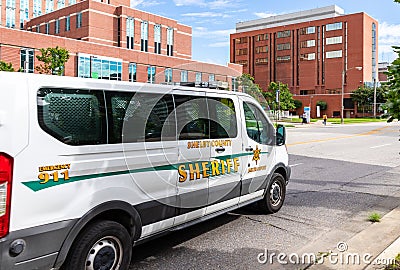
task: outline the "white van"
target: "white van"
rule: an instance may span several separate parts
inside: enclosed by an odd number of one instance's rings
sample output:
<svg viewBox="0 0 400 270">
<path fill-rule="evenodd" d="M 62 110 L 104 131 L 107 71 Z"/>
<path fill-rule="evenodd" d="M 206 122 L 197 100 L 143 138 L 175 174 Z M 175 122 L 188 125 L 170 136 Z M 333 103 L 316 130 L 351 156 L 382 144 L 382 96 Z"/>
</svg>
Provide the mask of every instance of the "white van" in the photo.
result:
<svg viewBox="0 0 400 270">
<path fill-rule="evenodd" d="M 285 129 L 281 125 L 276 130 L 259 104 L 251 97 L 243 93 L 194 88 L 28 74 L 0 72 L 0 269 L 59 269 L 72 270 L 95 269 L 128 269 L 133 245 L 169 231 L 185 227 L 257 201 L 268 214 L 279 210 L 283 204 L 290 171 L 285 143 Z"/>
</svg>

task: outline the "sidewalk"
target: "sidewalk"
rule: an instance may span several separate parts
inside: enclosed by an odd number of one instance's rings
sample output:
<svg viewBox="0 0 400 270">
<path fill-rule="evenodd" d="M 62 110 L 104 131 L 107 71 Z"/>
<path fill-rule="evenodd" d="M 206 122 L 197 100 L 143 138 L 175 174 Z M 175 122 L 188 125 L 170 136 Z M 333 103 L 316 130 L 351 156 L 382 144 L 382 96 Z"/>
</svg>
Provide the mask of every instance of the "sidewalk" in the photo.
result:
<svg viewBox="0 0 400 270">
<path fill-rule="evenodd" d="M 350 239 L 337 239 L 337 232 L 327 233 L 322 241 L 321 238 L 307 247 L 303 252 L 308 252 L 318 250 L 320 256 L 326 256 L 322 263 L 311 265 L 305 268 L 314 270 L 329 269 L 370 270 L 385 269 L 385 266 L 391 263 L 394 258 L 400 253 L 400 204 L 399 206 L 383 216 L 380 222 L 367 225 L 363 230 L 351 236 L 348 234 L 351 229 L 344 229 L 344 235 L 347 234 Z M 327 256 L 332 253 L 332 257 Z M 333 257 L 333 263 L 331 260 Z"/>
<path fill-rule="evenodd" d="M 316 126 L 324 127 L 323 121 L 321 120 L 319 120 L 315 122 L 311 122 L 307 124 L 305 124 L 297 122 L 288 122 L 278 121 L 278 124 L 287 125 L 292 125 L 296 127 L 297 128 L 318 127 Z M 329 127 L 337 126 L 339 125 L 335 125 L 329 122 L 328 121 L 326 127 Z"/>
</svg>

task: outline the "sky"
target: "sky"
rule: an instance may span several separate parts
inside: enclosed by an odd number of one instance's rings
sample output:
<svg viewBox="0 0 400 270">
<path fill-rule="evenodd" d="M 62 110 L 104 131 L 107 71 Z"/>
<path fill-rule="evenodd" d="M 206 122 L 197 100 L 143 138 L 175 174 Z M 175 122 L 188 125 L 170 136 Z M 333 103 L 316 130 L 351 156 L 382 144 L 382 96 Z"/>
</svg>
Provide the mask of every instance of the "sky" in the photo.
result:
<svg viewBox="0 0 400 270">
<path fill-rule="evenodd" d="M 379 62 L 392 62 L 397 56 L 390 47 L 394 45 L 400 46 L 400 4 L 389 0 L 321 0 L 317 1 L 305 0 L 301 1 L 297 0 L 203 0 L 131 0 L 131 7 L 166 17 L 174 19 L 181 23 L 192 27 L 193 34 L 192 45 L 192 56 L 193 60 L 224 65 L 229 62 L 229 35 L 235 32 L 236 23 L 288 13 L 333 5 L 341 7 L 347 14 L 365 12 L 378 21 L 378 42 Z"/>
</svg>

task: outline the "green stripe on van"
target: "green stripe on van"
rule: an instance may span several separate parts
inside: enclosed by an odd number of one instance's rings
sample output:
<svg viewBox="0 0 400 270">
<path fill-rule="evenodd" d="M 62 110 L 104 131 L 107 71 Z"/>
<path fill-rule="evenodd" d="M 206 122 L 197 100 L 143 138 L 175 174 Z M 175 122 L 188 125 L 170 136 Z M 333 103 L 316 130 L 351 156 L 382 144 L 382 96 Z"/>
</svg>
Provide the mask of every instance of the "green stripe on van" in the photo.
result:
<svg viewBox="0 0 400 270">
<path fill-rule="evenodd" d="M 68 180 L 64 180 L 61 178 L 56 182 L 50 180 L 45 184 L 40 184 L 41 180 L 37 180 L 22 182 L 25 186 L 36 192 L 45 189 L 65 184 L 92 179 L 112 176 L 129 174 L 136 173 L 155 171 L 160 171 L 177 170 L 180 165 L 188 165 L 194 162 L 187 162 L 183 163 L 167 165 L 129 170 L 110 172 L 77 176 L 71 176 Z M 216 159 L 223 160 L 232 159 L 237 157 L 248 156 L 253 155 L 253 153 L 239 153 L 239 154 L 214 157 Z M 266 154 L 269 152 L 262 152 L 259 154 Z M 201 162 L 200 160 L 196 162 Z"/>
</svg>

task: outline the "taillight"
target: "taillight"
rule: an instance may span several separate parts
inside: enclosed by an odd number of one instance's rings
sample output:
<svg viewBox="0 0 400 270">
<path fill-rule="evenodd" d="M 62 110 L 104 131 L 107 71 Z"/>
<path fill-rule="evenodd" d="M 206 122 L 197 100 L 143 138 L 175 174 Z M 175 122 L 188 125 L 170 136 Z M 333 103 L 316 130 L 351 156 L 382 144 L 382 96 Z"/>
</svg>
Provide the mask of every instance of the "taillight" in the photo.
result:
<svg viewBox="0 0 400 270">
<path fill-rule="evenodd" d="M 4 153 L 0 153 L 0 238 L 1 238 L 7 235 L 9 231 L 10 212 L 11 196 L 12 179 L 13 165 L 13 158 Z"/>
</svg>

